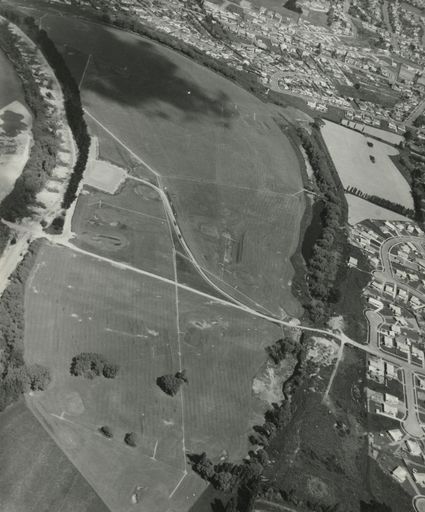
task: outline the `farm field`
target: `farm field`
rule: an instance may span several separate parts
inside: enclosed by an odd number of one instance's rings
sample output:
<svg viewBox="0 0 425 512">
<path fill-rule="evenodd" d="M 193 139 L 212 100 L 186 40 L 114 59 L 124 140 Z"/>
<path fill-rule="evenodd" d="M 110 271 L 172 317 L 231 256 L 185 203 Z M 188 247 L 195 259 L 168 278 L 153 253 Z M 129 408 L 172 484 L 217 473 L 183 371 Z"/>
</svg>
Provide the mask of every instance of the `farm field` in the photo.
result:
<svg viewBox="0 0 425 512">
<path fill-rule="evenodd" d="M 0 414 L 0 430 L 2 441 L 0 447 L 0 454 L 2 462 L 2 470 L 0 476 L 0 508 L 4 512 L 109 512 L 106 506 L 35 418 L 26 406 L 24 401 L 20 401 Z"/>
<path fill-rule="evenodd" d="M 174 274 L 172 259 L 172 245 L 168 226 L 161 200 L 156 191 L 142 183 L 128 179 L 118 192 L 113 195 L 86 186 L 78 200 L 77 206 L 72 221 L 72 228 L 77 236 L 75 242 L 78 247 L 115 260 L 125 262 L 142 269 L 172 278 Z"/>
<path fill-rule="evenodd" d="M 364 192 L 384 198 L 409 208 L 413 209 L 413 199 L 410 192 L 410 186 L 395 166 L 389 157 L 398 153 L 397 149 L 373 139 L 369 139 L 363 135 L 340 125 L 327 121 L 321 131 L 344 187 L 353 186 Z M 375 163 L 370 162 L 370 155 L 375 158 Z M 366 142 L 370 142 L 374 146 L 370 147 Z"/>
<path fill-rule="evenodd" d="M 353 225 L 366 219 L 396 220 L 407 221 L 409 218 L 391 211 L 374 204 L 373 204 L 366 200 L 351 194 L 347 194 L 345 195 L 348 205 L 348 220 L 351 225 Z"/>
<path fill-rule="evenodd" d="M 76 60 L 90 61 L 82 85 L 82 94 L 90 125 L 97 125 L 97 134 L 100 138 L 100 157 L 124 165 L 117 146 L 126 147 L 151 166 L 161 175 L 175 203 L 181 230 L 197 260 L 220 279 L 223 256 L 223 239 L 229 235 L 236 240 L 246 223 L 245 195 L 233 193 L 240 187 L 249 194 L 250 208 L 256 213 L 249 220 L 250 226 L 245 235 L 245 257 L 230 262 L 229 283 L 250 294 L 251 298 L 260 303 L 266 295 L 276 314 L 283 309 L 291 315 L 300 315 L 300 308 L 290 292 L 290 282 L 293 272 L 290 258 L 298 243 L 299 223 L 305 207 L 303 194 L 298 195 L 295 209 L 292 195 L 303 188 L 298 161 L 294 149 L 274 121 L 271 109 L 241 88 L 174 52 L 134 35 L 75 19 L 49 15 L 43 17 L 43 26 L 64 52 L 65 59 L 72 52 L 70 63 L 79 82 L 81 66 Z M 282 195 L 282 209 L 291 211 L 291 215 L 273 216 L 274 201 L 263 200 L 270 193 Z M 268 288 L 277 268 L 282 271 L 285 281 L 281 287 Z M 277 251 L 268 251 L 270 261 L 264 264 L 267 246 L 277 246 L 276 233 L 283 234 Z M 111 136 L 106 130 L 110 130 L 120 140 L 110 144 Z M 203 213 L 205 203 L 217 206 Z M 132 172 L 146 176 L 146 168 Z M 193 215 L 203 223 L 188 222 Z M 258 282 L 258 288 L 252 287 L 252 281 Z M 264 231 L 266 223 L 271 227 Z M 248 249 L 256 246 L 255 252 Z"/>
<path fill-rule="evenodd" d="M 166 511 L 170 504 L 169 497 L 186 467 L 185 453 L 206 451 L 215 458 L 227 453 L 232 460 L 238 460 L 247 454 L 249 428 L 264 414 L 267 405 L 254 397 L 251 390 L 252 380 L 266 360 L 265 348 L 282 334 L 277 327 L 188 291 L 178 290 L 178 310 L 174 285 L 128 271 L 120 270 L 94 258 L 46 244 L 40 251 L 27 287 L 25 304 L 26 318 L 25 355 L 27 362 L 43 364 L 51 368 L 53 381 L 48 391 L 30 398 L 31 410 L 48 426 L 59 445 L 107 504 L 116 510 Z M 121 367 L 115 379 L 96 378 L 92 380 L 71 376 L 69 371 L 72 357 L 83 351 L 98 352 Z M 158 376 L 177 371 L 180 365 L 187 370 L 189 382 L 179 397 L 171 398 L 160 391 L 155 382 Z M 189 500 L 195 501 L 206 485 L 188 470 L 190 474 L 175 493 L 172 503 L 175 510 L 187 510 Z M 138 448 L 131 449 L 122 442 L 124 433 L 135 431 L 139 437 Z M 137 509 L 131 504 L 131 496 L 138 484 L 144 488 L 144 497 Z M 97 433 L 100 425 L 110 425 L 115 435 L 111 441 Z"/>
</svg>

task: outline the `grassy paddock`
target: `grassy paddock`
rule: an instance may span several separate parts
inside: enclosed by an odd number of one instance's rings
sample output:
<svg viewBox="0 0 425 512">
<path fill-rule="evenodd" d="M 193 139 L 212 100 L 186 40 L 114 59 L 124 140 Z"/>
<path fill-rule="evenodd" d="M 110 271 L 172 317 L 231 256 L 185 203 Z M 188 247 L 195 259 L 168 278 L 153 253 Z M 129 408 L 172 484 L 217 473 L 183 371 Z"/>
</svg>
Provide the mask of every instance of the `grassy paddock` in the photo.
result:
<svg viewBox="0 0 425 512">
<path fill-rule="evenodd" d="M 175 286 L 117 269 L 90 257 L 78 255 L 68 250 L 45 245 L 40 252 L 27 288 L 26 299 L 26 360 L 44 364 L 51 368 L 53 381 L 48 391 L 33 399 L 32 407 L 49 426 L 61 447 L 108 504 L 122 511 L 132 487 L 144 481 L 149 482 L 150 490 L 145 494 L 152 511 L 159 510 L 181 475 L 185 460 L 182 448 L 182 427 L 184 422 L 186 450 L 190 452 L 206 451 L 214 457 L 227 453 L 232 460 L 240 460 L 247 452 L 247 432 L 263 415 L 266 405 L 251 395 L 252 380 L 267 358 L 264 349 L 282 335 L 279 328 L 227 307 L 216 305 L 189 292 L 179 291 L 179 315 L 176 308 Z M 99 353 L 120 367 L 115 379 L 96 378 L 92 380 L 70 376 L 71 357 L 83 351 Z M 183 389 L 183 400 L 165 395 L 156 385 L 156 377 L 179 370 L 179 350 L 182 365 L 187 371 L 189 382 Z M 136 431 L 138 439 L 137 447 L 132 450 L 123 443 L 124 433 Z M 97 429 L 102 425 L 110 426 L 114 434 L 112 441 L 100 436 Z M 154 452 L 156 443 L 157 466 L 149 458 Z M 174 503 L 176 510 L 185 510 L 179 502 Z M 188 480 L 189 488 L 200 486 Z"/>
<path fill-rule="evenodd" d="M 303 188 L 297 157 L 291 144 L 273 120 L 273 114 L 267 105 L 234 84 L 177 53 L 132 34 L 77 20 L 48 15 L 42 22 L 49 34 L 72 58 L 92 55 L 84 81 L 82 94 L 85 107 L 132 150 L 161 174 L 174 200 L 182 230 L 196 256 L 215 274 L 222 259 L 223 237 L 229 235 L 236 239 L 247 230 L 245 258 L 231 264 L 238 267 L 224 273 L 224 280 L 246 292 L 250 292 L 259 303 L 264 300 L 288 310 L 289 314 L 297 314 L 299 309 L 288 284 L 292 270 L 290 260 L 298 242 L 299 224 L 305 206 L 301 198 L 296 206 L 288 196 Z M 110 145 L 110 137 L 97 126 L 97 132 L 100 136 L 100 151 L 103 158 L 109 153 L 112 160 L 121 164 L 116 144 Z M 276 193 L 283 194 L 279 214 L 271 217 L 271 201 Z M 254 289 L 253 282 L 260 274 L 265 284 Z M 270 288 L 278 272 L 282 277 L 282 282 Z M 246 218 L 246 201 L 255 215 Z M 202 226 L 192 220 L 202 218 Z M 270 234 L 263 229 L 266 224 L 269 228 Z M 217 237 L 209 236 L 216 229 Z"/>
<path fill-rule="evenodd" d="M 2 468 L 0 482 L 0 508 L 5 511 L 13 511 L 38 512 L 42 511 L 57 512 L 68 512 L 72 511 L 87 512 L 109 512 L 107 507 L 48 434 L 30 412 L 23 400 L 10 407 L 0 415 L 0 432 L 2 440 L 0 447 L 0 454 L 2 462 Z"/>
</svg>

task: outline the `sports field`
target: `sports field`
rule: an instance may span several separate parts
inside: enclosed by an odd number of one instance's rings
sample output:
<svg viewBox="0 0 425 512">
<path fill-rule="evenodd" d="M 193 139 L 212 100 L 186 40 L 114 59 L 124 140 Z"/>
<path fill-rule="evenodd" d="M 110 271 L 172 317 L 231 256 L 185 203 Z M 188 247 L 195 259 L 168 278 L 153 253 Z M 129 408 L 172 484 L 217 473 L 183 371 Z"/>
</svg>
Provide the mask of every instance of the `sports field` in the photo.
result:
<svg viewBox="0 0 425 512">
<path fill-rule="evenodd" d="M 176 289 L 174 285 L 127 270 L 120 270 L 93 257 L 79 254 L 72 250 L 46 244 L 41 250 L 28 283 L 25 303 L 26 323 L 25 358 L 30 363 L 36 362 L 48 366 L 52 370 L 53 382 L 47 391 L 30 399 L 31 408 L 51 432 L 60 446 L 107 504 L 115 510 L 131 510 L 131 494 L 138 485 L 144 486 L 144 499 L 136 510 L 165 512 L 172 502 L 173 510 L 187 510 L 188 499 L 194 501 L 204 487 L 203 481 L 192 479 L 184 453 L 207 451 L 214 459 L 226 454 L 233 460 L 239 460 L 247 454 L 249 428 L 259 420 L 267 405 L 252 395 L 252 381 L 266 359 L 265 347 L 275 341 L 281 334 L 277 327 L 195 293 Z M 71 376 L 69 370 L 72 357 L 82 351 L 98 352 L 121 367 L 117 377 L 109 380 L 102 377 L 91 380 Z M 155 384 L 157 376 L 177 371 L 181 367 L 187 370 L 189 383 L 176 398 L 167 397 Z M 132 450 L 123 443 L 124 434 L 130 431 L 138 433 L 138 447 Z M 103 425 L 109 425 L 115 434 L 112 440 L 104 438 L 96 430 Z M 186 467 L 189 476 L 170 498 Z"/>
<path fill-rule="evenodd" d="M 303 194 L 292 196 L 303 188 L 298 160 L 290 143 L 273 120 L 273 113 L 269 107 L 231 82 L 185 58 L 180 54 L 131 34 L 70 18 L 48 15 L 43 20 L 43 26 L 60 46 L 82 87 L 82 94 L 90 125 L 96 125 L 100 141 L 100 157 L 125 166 L 120 153 L 127 148 L 159 172 L 174 201 L 181 230 L 197 260 L 219 279 L 223 279 L 259 302 L 267 300 L 267 306 L 279 314 L 282 309 L 291 315 L 300 315 L 300 307 L 289 291 L 293 270 L 289 260 L 298 243 L 300 221 L 305 207 Z M 229 237 L 237 242 L 238 250 L 226 250 Z M 131 170 L 146 177 L 146 168 Z M 280 215 L 276 215 L 276 203 L 279 203 Z M 270 288 L 270 283 L 280 280 L 279 284 Z M 115 137 L 111 145 L 111 132 Z"/>
<path fill-rule="evenodd" d="M 409 208 L 413 209 L 413 200 L 408 183 L 393 163 L 389 157 L 398 153 L 397 149 L 389 145 L 363 135 L 340 125 L 327 121 L 321 131 L 344 187 L 353 186 L 366 193 L 384 198 Z M 375 164 L 371 161 L 370 156 L 375 157 Z"/>
</svg>

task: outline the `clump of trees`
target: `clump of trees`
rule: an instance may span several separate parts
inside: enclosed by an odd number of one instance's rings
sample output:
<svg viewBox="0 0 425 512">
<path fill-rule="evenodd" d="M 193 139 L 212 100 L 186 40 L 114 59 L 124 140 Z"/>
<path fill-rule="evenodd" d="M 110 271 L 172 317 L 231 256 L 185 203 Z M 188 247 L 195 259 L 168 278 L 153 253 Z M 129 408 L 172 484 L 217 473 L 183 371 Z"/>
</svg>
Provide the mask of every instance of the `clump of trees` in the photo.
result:
<svg viewBox="0 0 425 512">
<path fill-rule="evenodd" d="M 268 355 L 274 364 L 278 364 L 288 356 L 286 355 L 291 355 L 295 354 L 298 350 L 298 342 L 289 336 L 285 336 L 284 338 L 278 340 L 272 345 L 266 347 L 266 351 Z"/>
<path fill-rule="evenodd" d="M 175 396 L 183 384 L 184 383 L 189 383 L 186 374 L 186 370 L 182 370 L 174 374 L 168 374 L 158 377 L 156 382 L 162 391 L 171 396 Z"/>
<path fill-rule="evenodd" d="M 71 376 L 82 376 L 85 378 L 92 379 L 95 377 L 103 375 L 106 378 L 115 378 L 119 369 L 119 366 L 110 362 L 103 356 L 101 354 L 89 352 L 83 352 L 73 357 L 70 369 Z"/>
</svg>

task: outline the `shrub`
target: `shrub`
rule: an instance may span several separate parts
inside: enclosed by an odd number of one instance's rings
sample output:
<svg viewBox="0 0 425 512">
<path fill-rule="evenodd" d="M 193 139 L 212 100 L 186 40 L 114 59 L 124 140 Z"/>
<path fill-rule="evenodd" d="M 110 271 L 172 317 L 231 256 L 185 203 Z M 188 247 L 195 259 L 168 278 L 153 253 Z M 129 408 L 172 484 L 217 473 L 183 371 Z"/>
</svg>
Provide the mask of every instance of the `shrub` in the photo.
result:
<svg viewBox="0 0 425 512">
<path fill-rule="evenodd" d="M 132 432 L 128 433 L 126 433 L 124 437 L 124 442 L 128 445 L 132 447 L 136 447 L 137 443 L 137 438 L 136 433 Z"/>
<path fill-rule="evenodd" d="M 99 432 L 104 435 L 104 436 L 108 438 L 112 438 L 113 437 L 113 433 L 111 428 L 108 426 L 103 426 L 99 428 Z"/>
</svg>

